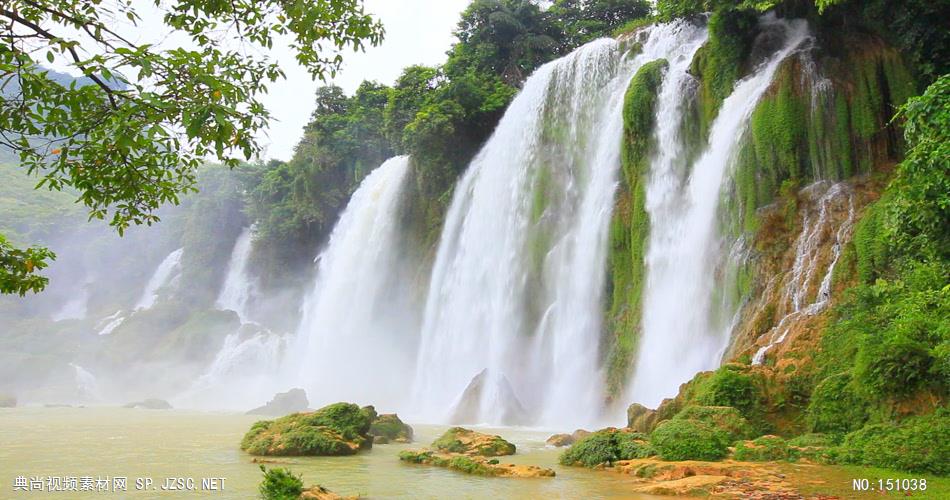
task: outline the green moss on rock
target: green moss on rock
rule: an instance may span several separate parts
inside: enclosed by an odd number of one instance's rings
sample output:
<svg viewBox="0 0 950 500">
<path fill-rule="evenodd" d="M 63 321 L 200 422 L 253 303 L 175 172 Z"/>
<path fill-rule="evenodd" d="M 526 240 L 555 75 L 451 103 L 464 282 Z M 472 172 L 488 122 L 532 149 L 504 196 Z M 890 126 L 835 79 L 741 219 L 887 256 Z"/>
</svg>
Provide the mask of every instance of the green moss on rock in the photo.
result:
<svg viewBox="0 0 950 500">
<path fill-rule="evenodd" d="M 660 423 L 651 435 L 651 442 L 657 453 L 662 459 L 675 461 L 686 460 L 718 460 L 726 456 L 730 442 L 728 434 L 723 431 L 699 421 L 682 419 L 672 419 Z"/>
<path fill-rule="evenodd" d="M 336 403 L 309 413 L 297 413 L 269 421 L 257 421 L 242 439 L 241 449 L 253 455 L 298 456 L 328 456 L 349 455 L 372 446 L 372 440 L 368 434 L 371 423 L 376 417 L 375 410 L 371 407 L 361 408 L 354 404 L 346 403 Z"/>
<path fill-rule="evenodd" d="M 513 455 L 516 451 L 515 445 L 496 435 L 489 435 L 476 432 L 460 427 L 452 427 L 432 443 L 432 448 L 445 453 L 455 453 L 476 456 L 492 457 L 496 456 Z"/>
<path fill-rule="evenodd" d="M 793 460 L 797 459 L 797 455 L 794 451 L 783 438 L 776 436 L 769 435 L 763 436 L 751 441 L 744 441 L 737 444 L 733 453 L 733 459 L 743 461 L 772 461 Z"/>
<path fill-rule="evenodd" d="M 812 393 L 807 410 L 806 416 L 809 429 L 813 432 L 822 433 L 847 433 L 862 427 L 868 417 L 868 402 L 854 390 L 850 373 L 841 373 L 826 378 L 817 385 Z"/>
<path fill-rule="evenodd" d="M 622 148 L 622 173 L 610 229 L 609 271 L 610 308 L 607 315 L 611 334 L 607 342 L 607 373 L 608 395 L 619 395 L 631 371 L 631 361 L 635 354 L 640 325 L 642 289 L 645 276 L 644 261 L 646 242 L 649 230 L 649 218 L 645 208 L 645 176 L 648 170 L 648 161 L 654 140 L 655 114 L 657 97 L 668 62 L 661 59 L 643 65 L 631 81 L 625 95 L 623 111 L 624 129 Z"/>
<path fill-rule="evenodd" d="M 407 443 L 412 441 L 413 435 L 413 431 L 411 427 L 400 420 L 397 414 L 380 414 L 372 423 L 369 429 L 368 434 L 374 438 L 383 437 L 388 441 L 400 442 Z"/>
<path fill-rule="evenodd" d="M 609 465 L 619 460 L 627 460 L 648 457 L 657 454 L 649 442 L 646 435 L 625 429 L 607 428 L 593 433 L 577 441 L 559 457 L 559 462 L 563 465 L 580 465 L 588 467 L 593 467 L 604 464 Z"/>
<path fill-rule="evenodd" d="M 725 406 L 700 406 L 692 405 L 686 407 L 673 418 L 697 421 L 724 432 L 729 436 L 730 440 L 735 440 L 747 437 L 753 432 L 749 423 L 736 408 Z"/>
</svg>

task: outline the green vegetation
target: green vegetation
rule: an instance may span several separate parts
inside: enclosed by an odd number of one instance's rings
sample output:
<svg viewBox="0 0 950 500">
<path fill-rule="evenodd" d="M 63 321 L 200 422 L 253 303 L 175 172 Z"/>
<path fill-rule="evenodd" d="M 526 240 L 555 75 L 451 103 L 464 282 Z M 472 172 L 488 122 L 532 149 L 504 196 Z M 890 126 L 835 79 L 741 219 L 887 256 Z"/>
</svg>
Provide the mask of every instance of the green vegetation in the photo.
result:
<svg viewBox="0 0 950 500">
<path fill-rule="evenodd" d="M 375 437 L 384 437 L 387 441 L 412 442 L 413 431 L 410 426 L 402 422 L 396 414 L 383 414 L 376 417 L 368 430 L 368 434 Z"/>
<path fill-rule="evenodd" d="M 797 458 L 789 447 L 787 442 L 780 437 L 776 436 L 767 435 L 758 438 L 750 442 L 741 442 L 737 444 L 733 453 L 733 459 L 743 461 L 774 461 L 787 460 Z"/>
<path fill-rule="evenodd" d="M 262 464 L 259 468 L 265 476 L 259 486 L 259 493 L 264 500 L 295 500 L 300 496 L 303 491 L 303 482 L 300 475 L 294 475 L 289 469 L 281 468 L 266 469 Z"/>
<path fill-rule="evenodd" d="M 497 475 L 495 469 L 486 465 L 482 462 L 466 456 L 458 455 L 447 457 L 440 456 L 430 451 L 420 451 L 404 450 L 399 453 L 399 459 L 410 463 L 432 465 L 440 467 L 444 467 L 461 472 L 474 475 L 487 476 L 492 476 Z"/>
<path fill-rule="evenodd" d="M 430 445 L 436 450 L 445 453 L 455 453 L 488 457 L 512 455 L 517 451 L 515 445 L 496 435 L 488 435 L 479 433 L 459 427 L 451 427 Z"/>
<path fill-rule="evenodd" d="M 368 435 L 369 428 L 376 415 L 372 407 L 359 408 L 356 404 L 336 403 L 310 413 L 296 413 L 270 421 L 260 421 L 255 423 L 241 441 L 241 449 L 253 455 L 302 455 L 331 456 L 356 454 L 360 449 L 372 447 L 372 440 Z"/>
<path fill-rule="evenodd" d="M 717 460 L 726 456 L 730 442 L 727 433 L 697 420 L 677 419 L 670 419 L 660 423 L 651 434 L 650 441 L 660 458 L 667 460 Z"/>
<path fill-rule="evenodd" d="M 810 430 L 819 433 L 846 433 L 861 427 L 867 419 L 867 401 L 855 391 L 850 373 L 840 373 L 826 378 L 816 386 L 812 394 L 807 410 L 807 419 Z"/>
<path fill-rule="evenodd" d="M 259 99 L 271 83 L 285 76 L 278 63 L 262 56 L 278 36 L 289 36 L 298 58 L 314 78 L 334 74 L 342 63 L 341 50 L 380 42 L 383 28 L 365 13 L 357 0 L 333 0 L 317 4 L 287 3 L 274 0 L 226 4 L 205 0 L 182 1 L 168 6 L 161 21 L 166 35 L 188 38 L 195 48 L 163 50 L 148 41 L 133 42 L 114 31 L 114 17 L 122 17 L 135 24 L 141 21 L 140 10 L 130 2 L 111 8 L 85 2 L 40 0 L 28 2 L 17 1 L 0 11 L 6 29 L 0 35 L 5 50 L 0 53 L 0 80 L 4 88 L 0 110 L 0 146 L 18 154 L 21 167 L 40 179 L 37 186 L 55 190 L 75 189 L 92 218 L 105 219 L 121 233 L 132 224 L 150 224 L 159 220 L 154 212 L 162 203 L 178 203 L 180 194 L 193 188 L 196 170 L 204 157 L 212 156 L 230 168 L 262 151 L 257 138 L 268 123 L 270 116 Z M 36 249 L 19 251 L 7 243 L 0 248 L 0 293 L 40 291 L 47 282 L 32 277 L 53 254 Z M 228 50 L 224 39 L 205 35 L 226 25 L 240 33 L 244 43 L 264 50 Z M 60 62 L 84 76 L 79 80 L 61 81 L 39 64 Z"/>
<path fill-rule="evenodd" d="M 752 430 L 748 422 L 735 407 L 723 406 L 698 406 L 692 405 L 685 408 L 676 415 L 673 419 L 693 420 L 722 431 L 728 434 L 730 440 L 735 440 L 744 438 L 752 435 Z"/>
<path fill-rule="evenodd" d="M 645 209 L 645 177 L 647 173 L 649 156 L 653 147 L 656 102 L 662 79 L 668 64 L 664 59 L 643 64 L 631 81 L 625 94 L 623 111 L 624 127 L 624 139 L 622 145 L 622 174 L 610 228 L 609 283 L 611 301 L 608 317 L 612 334 L 607 352 L 607 373 L 608 395 L 619 395 L 632 369 L 640 327 L 642 289 L 645 277 L 644 260 L 649 229 L 649 217 Z"/>
<path fill-rule="evenodd" d="M 587 467 L 593 467 L 603 464 L 609 465 L 619 460 L 626 460 L 649 457 L 656 453 L 649 443 L 646 435 L 621 429 L 607 428 L 590 434 L 577 441 L 559 457 L 559 462 L 563 465 L 579 465 Z"/>
<path fill-rule="evenodd" d="M 912 472 L 926 472 L 946 476 L 950 473 L 950 442 L 947 438 L 950 433 L 950 413 L 944 408 L 930 415 L 912 417 L 899 424 L 873 424 L 847 435 L 839 451 L 839 462 L 881 467 Z"/>
</svg>

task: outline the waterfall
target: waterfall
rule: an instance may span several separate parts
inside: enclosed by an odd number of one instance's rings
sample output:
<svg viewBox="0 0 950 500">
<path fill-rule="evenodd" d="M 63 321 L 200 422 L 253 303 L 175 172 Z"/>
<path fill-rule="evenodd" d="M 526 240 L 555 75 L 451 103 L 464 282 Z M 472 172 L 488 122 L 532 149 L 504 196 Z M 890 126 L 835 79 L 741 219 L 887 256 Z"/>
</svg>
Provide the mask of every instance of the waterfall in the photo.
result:
<svg viewBox="0 0 950 500">
<path fill-rule="evenodd" d="M 125 318 L 122 314 L 123 310 L 118 310 L 113 314 L 102 319 L 96 324 L 97 334 L 101 336 L 110 334 L 124 322 Z"/>
<path fill-rule="evenodd" d="M 89 296 L 89 288 L 91 285 L 91 281 L 86 281 L 81 287 L 81 289 L 66 301 L 63 305 L 51 318 L 54 321 L 58 321 L 72 319 L 86 319 Z"/>
<path fill-rule="evenodd" d="M 253 283 L 247 272 L 247 264 L 252 248 L 254 230 L 252 226 L 243 229 L 236 241 L 230 258 L 224 283 L 215 303 L 216 307 L 223 310 L 230 310 L 235 311 L 243 324 L 248 321 L 248 302 L 251 296 Z"/>
<path fill-rule="evenodd" d="M 91 399 L 96 400 L 101 399 L 101 396 L 98 382 L 95 376 L 87 370 L 81 366 L 73 363 L 67 364 L 73 369 L 75 382 L 78 393 L 86 399 Z"/>
<path fill-rule="evenodd" d="M 810 210 L 806 209 L 802 217 L 802 231 L 796 240 L 793 264 L 782 290 L 779 313 L 785 312 L 778 324 L 763 335 L 767 343 L 758 349 L 751 360 L 754 365 L 762 364 L 768 351 L 785 340 L 795 322 L 821 312 L 830 302 L 833 273 L 845 244 L 851 236 L 855 215 L 853 195 L 846 182 L 833 184 L 826 181 L 816 183 L 802 191 L 805 196 L 814 197 L 816 191 L 825 190 L 814 204 L 815 208 Z M 823 255 L 824 242 L 829 239 L 833 241 L 829 255 Z M 846 213 L 844 220 L 838 220 L 833 216 L 837 211 Z M 816 281 L 822 264 L 826 264 L 820 280 Z M 808 302 L 813 293 L 814 298 Z"/>
<path fill-rule="evenodd" d="M 769 15 L 762 20 L 765 29 L 784 31 L 784 45 L 749 76 L 736 84 L 732 94 L 725 100 L 711 128 L 707 146 L 685 176 L 677 169 L 682 153 L 676 133 L 683 118 L 677 105 L 667 101 L 681 99 L 668 85 L 680 85 L 671 79 L 665 80 L 657 116 L 658 154 L 652 163 L 646 190 L 646 206 L 651 222 L 647 249 L 642 324 L 643 330 L 629 395 L 631 400 L 654 407 L 664 398 L 674 396 L 679 386 L 698 372 L 717 367 L 728 340 L 731 328 L 727 325 L 715 325 L 712 319 L 716 314 L 712 299 L 717 268 L 722 261 L 724 243 L 717 232 L 717 216 L 723 183 L 734 160 L 750 117 L 759 99 L 767 89 L 780 63 L 797 49 L 809 35 L 805 21 L 780 21 Z"/>
<path fill-rule="evenodd" d="M 313 287 L 303 300 L 301 321 L 290 354 L 294 358 L 287 364 L 299 370 L 293 376 L 294 384 L 305 388 L 311 401 L 317 404 L 346 400 L 392 408 L 403 401 L 415 349 L 414 320 L 410 312 L 408 282 L 403 276 L 397 226 L 404 184 L 409 165 L 409 156 L 398 156 L 388 160 L 367 176 L 354 193 L 333 230 L 327 245 L 317 259 L 317 271 Z"/>
<path fill-rule="evenodd" d="M 656 59 L 685 57 L 683 45 L 695 45 L 704 35 L 704 29 L 679 22 L 648 29 L 640 53 L 631 58 L 617 40 L 599 39 L 539 68 L 528 80 L 455 189 L 439 245 L 427 298 L 414 387 L 414 401 L 426 420 L 445 420 L 454 407 L 472 408 L 467 421 L 504 424 L 514 408 L 525 408 L 535 423 L 547 425 L 594 423 L 603 404 L 603 374 L 599 368 L 598 347 L 601 337 L 608 230 L 620 162 L 623 96 L 630 80 L 640 66 Z M 460 401 L 460 394 L 479 401 Z"/>
<path fill-rule="evenodd" d="M 162 261 L 148 281 L 141 297 L 135 307 L 136 310 L 147 309 L 153 306 L 158 297 L 160 289 L 165 286 L 173 280 L 173 273 L 180 270 L 180 263 L 183 252 L 183 248 L 179 248 L 171 253 Z"/>
</svg>

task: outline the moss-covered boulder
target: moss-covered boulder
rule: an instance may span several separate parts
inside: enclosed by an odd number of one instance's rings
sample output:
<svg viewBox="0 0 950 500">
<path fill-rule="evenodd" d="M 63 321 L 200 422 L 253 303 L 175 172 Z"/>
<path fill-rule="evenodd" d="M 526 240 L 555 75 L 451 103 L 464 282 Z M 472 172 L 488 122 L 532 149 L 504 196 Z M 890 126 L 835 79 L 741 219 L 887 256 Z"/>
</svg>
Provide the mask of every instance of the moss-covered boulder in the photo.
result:
<svg viewBox="0 0 950 500">
<path fill-rule="evenodd" d="M 651 443 L 660 457 L 665 460 L 719 460 L 726 456 L 730 442 L 728 433 L 700 421 L 674 418 L 660 423 L 651 435 Z"/>
<path fill-rule="evenodd" d="M 607 428 L 595 432 L 579 440 L 569 449 L 560 455 L 559 462 L 563 465 L 576 465 L 590 467 L 602 465 L 609 465 L 620 460 L 628 460 L 647 457 L 657 454 L 648 441 L 646 435 L 626 429 Z"/>
<path fill-rule="evenodd" d="M 709 426 L 722 431 L 726 433 L 731 441 L 752 436 L 752 429 L 749 423 L 740 413 L 737 409 L 729 406 L 700 406 L 692 405 L 686 407 L 673 418 L 699 421 Z"/>
<path fill-rule="evenodd" d="M 413 436 L 413 430 L 411 427 L 400 420 L 397 414 L 379 414 L 372 423 L 369 429 L 369 435 L 373 437 L 374 443 L 381 444 L 391 442 L 407 443 L 412 442 Z"/>
<path fill-rule="evenodd" d="M 478 456 L 469 456 L 456 453 L 440 453 L 429 450 L 414 451 L 409 449 L 399 453 L 400 460 L 408 463 L 429 465 L 443 467 L 465 473 L 475 475 L 491 477 L 555 477 L 555 472 L 551 469 L 532 465 L 514 464 L 504 464 L 495 459 Z"/>
<path fill-rule="evenodd" d="M 372 423 L 377 416 L 372 406 L 361 408 L 355 404 L 345 403 L 335 403 L 313 412 L 292 414 L 273 420 L 256 422 L 244 437 L 241 444 L 241 449 L 253 455 L 294 456 L 329 456 L 350 455 L 372 446 L 372 439 L 368 433 Z"/>
<path fill-rule="evenodd" d="M 453 453 L 471 456 L 479 456 L 490 457 L 516 454 L 516 449 L 515 445 L 496 435 L 483 434 L 460 427 L 452 427 L 432 443 L 432 448 L 442 453 Z"/>
</svg>

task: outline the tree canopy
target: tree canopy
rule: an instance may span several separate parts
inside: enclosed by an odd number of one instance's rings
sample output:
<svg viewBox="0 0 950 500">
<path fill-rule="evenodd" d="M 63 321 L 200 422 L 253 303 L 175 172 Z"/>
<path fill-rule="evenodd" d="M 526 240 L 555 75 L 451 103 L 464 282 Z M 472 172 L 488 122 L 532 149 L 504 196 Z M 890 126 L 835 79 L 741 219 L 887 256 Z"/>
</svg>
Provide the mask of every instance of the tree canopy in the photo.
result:
<svg viewBox="0 0 950 500">
<path fill-rule="evenodd" d="M 120 233 L 131 224 L 150 224 L 158 220 L 154 212 L 162 203 L 178 203 L 179 195 L 193 188 L 197 166 L 208 157 L 232 167 L 243 159 L 252 159 L 262 150 L 257 138 L 271 118 L 260 99 L 269 84 L 285 76 L 279 64 L 263 55 L 277 43 L 289 43 L 299 61 L 315 79 L 334 75 L 341 65 L 343 51 L 381 42 L 383 27 L 363 11 L 361 0 L 264 0 L 223 2 L 208 0 L 90 2 L 75 0 L 13 0 L 0 4 L 0 147 L 13 150 L 28 173 L 39 177 L 39 187 L 58 190 L 73 188 L 94 219 L 107 219 Z M 0 293 L 40 291 L 47 280 L 35 274 L 53 254 L 42 249 L 18 250 L 0 239 Z M 128 34 L 147 19 L 161 18 L 164 39 L 153 43 L 141 42 Z M 66 83 L 53 78 L 44 65 L 64 65 L 83 79 Z"/>
</svg>

